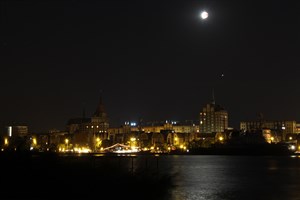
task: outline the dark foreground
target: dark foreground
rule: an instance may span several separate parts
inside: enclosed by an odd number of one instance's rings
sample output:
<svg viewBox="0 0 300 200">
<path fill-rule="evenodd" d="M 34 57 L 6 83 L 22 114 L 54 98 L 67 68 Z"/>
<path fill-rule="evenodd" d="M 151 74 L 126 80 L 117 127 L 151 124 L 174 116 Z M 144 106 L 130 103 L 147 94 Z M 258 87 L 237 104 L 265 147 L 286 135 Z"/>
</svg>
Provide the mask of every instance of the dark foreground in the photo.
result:
<svg viewBox="0 0 300 200">
<path fill-rule="evenodd" d="M 1 193 L 0 199 L 123 199 L 188 200 L 220 200 L 263 200 L 267 199 L 280 200 L 285 199 L 298 200 L 300 195 L 300 155 L 265 155 L 261 152 L 257 155 L 234 155 L 230 154 L 224 155 L 198 155 L 192 154 L 170 155 L 162 154 L 158 156 L 152 155 L 125 155 L 121 156 L 106 154 L 62 154 L 42 153 L 0 152 L 1 180 Z"/>
<path fill-rule="evenodd" d="M 15 153 L 6 153 L 0 155 L 1 169 L 1 199 L 93 199 L 118 199 L 122 198 L 131 199 L 167 199 L 168 191 L 172 184 L 170 177 L 159 173 L 155 165 L 155 158 L 144 160 L 142 164 L 138 168 L 138 164 L 132 164 L 137 161 L 130 157 L 122 157 L 102 156 L 102 157 L 82 155 L 83 156 L 64 156 L 56 154 L 45 154 Z"/>
<path fill-rule="evenodd" d="M 287 145 L 275 144 L 255 144 L 257 145 L 251 144 L 253 145 L 220 145 L 215 147 L 209 148 L 197 148 L 190 150 L 189 154 L 200 155 L 232 155 L 253 156 L 264 156 L 268 155 L 275 156 L 282 156 L 295 155 L 295 151 L 290 150 Z"/>
</svg>

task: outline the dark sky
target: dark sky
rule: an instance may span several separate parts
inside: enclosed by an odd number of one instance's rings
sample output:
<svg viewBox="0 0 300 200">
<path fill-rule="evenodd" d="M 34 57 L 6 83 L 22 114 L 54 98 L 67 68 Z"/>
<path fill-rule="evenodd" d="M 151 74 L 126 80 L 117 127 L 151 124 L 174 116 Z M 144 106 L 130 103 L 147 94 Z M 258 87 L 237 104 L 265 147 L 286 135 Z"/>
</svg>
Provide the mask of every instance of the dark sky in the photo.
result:
<svg viewBox="0 0 300 200">
<path fill-rule="evenodd" d="M 171 120 L 199 119 L 199 113 L 204 105 L 211 101 L 212 92 L 214 88 L 216 103 L 224 107 L 229 112 L 230 127 L 238 128 L 240 121 L 257 119 L 258 113 L 262 113 L 267 120 L 293 120 L 300 121 L 299 55 L 300 51 L 300 2 L 293 0 L 252 1 L 208 0 L 158 0 L 116 1 L 112 0 L 84 1 L 27 1 L 1 0 L 1 6 L 0 59 L 1 71 L 0 90 L 1 88 L 0 120 L 2 125 L 13 122 L 27 123 L 31 131 L 46 131 L 53 128 L 64 130 L 68 119 L 81 116 L 84 107 L 87 116 L 91 116 L 97 106 L 102 91 L 103 101 L 112 126 L 118 126 L 126 120 L 136 121 L 139 117 L 148 120 Z M 204 21 L 199 18 L 199 13 L 203 10 L 209 11 L 209 18 Z"/>
</svg>

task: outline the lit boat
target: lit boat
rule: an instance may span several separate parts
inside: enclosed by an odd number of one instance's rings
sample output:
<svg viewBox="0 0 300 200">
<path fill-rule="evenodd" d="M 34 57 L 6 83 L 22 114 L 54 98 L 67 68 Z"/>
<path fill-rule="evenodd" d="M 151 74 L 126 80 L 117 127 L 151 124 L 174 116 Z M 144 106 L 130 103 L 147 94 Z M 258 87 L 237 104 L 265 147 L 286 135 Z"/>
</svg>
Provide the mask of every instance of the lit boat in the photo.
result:
<svg viewBox="0 0 300 200">
<path fill-rule="evenodd" d="M 127 145 L 122 144 L 118 143 L 116 144 L 115 144 L 109 147 L 103 149 L 104 152 L 115 153 L 126 153 L 124 154 L 132 153 L 136 153 L 140 151 L 138 148 L 133 148 Z"/>
</svg>

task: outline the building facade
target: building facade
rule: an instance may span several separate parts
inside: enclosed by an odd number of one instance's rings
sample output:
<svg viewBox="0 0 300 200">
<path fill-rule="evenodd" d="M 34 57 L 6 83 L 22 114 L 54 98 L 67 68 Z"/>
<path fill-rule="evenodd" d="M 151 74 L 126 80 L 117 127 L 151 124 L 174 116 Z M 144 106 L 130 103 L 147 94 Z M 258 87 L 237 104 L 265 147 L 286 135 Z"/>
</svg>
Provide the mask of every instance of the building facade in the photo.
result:
<svg viewBox="0 0 300 200">
<path fill-rule="evenodd" d="M 270 135 L 271 133 L 272 137 L 278 138 L 279 141 L 288 139 L 286 137 L 287 134 L 297 134 L 297 125 L 296 121 L 292 120 L 291 121 L 277 120 L 267 120 L 259 119 L 261 120 L 251 121 L 244 121 L 240 122 L 240 130 L 247 132 L 252 132 L 260 130 L 270 130 Z"/>
<path fill-rule="evenodd" d="M 8 125 L 10 126 L 6 126 L 6 131 L 5 136 L 12 137 L 24 137 L 28 135 L 28 126 L 26 125 Z"/>
<path fill-rule="evenodd" d="M 213 101 L 209 103 L 204 107 L 203 108 L 201 113 L 200 111 L 200 124 L 199 122 L 200 133 L 221 133 L 228 129 L 228 113 L 222 106 L 218 105 Z"/>
<path fill-rule="evenodd" d="M 103 103 L 102 98 L 101 96 L 97 108 L 93 115 L 89 118 L 86 118 L 83 114 L 82 118 L 74 118 L 69 120 L 67 124 L 67 133 L 68 131 L 71 137 L 71 141 L 73 146 L 88 147 L 92 149 L 90 150 L 94 150 L 100 147 L 103 141 L 105 141 L 109 140 L 108 130 L 109 128 L 109 118 L 104 108 L 104 104 Z"/>
<path fill-rule="evenodd" d="M 199 125 L 195 124 L 199 121 L 197 120 L 188 120 L 180 122 L 170 121 L 167 120 L 163 122 L 147 122 L 143 124 L 135 125 L 131 125 L 131 123 L 127 122 L 122 126 L 114 128 L 109 128 L 108 131 L 110 139 L 114 144 L 116 143 L 129 144 L 131 138 L 136 138 L 138 142 L 139 147 L 144 148 L 156 148 L 161 150 L 163 149 L 165 150 L 169 148 L 175 149 L 178 148 L 186 148 L 189 143 L 190 142 L 199 138 Z"/>
</svg>

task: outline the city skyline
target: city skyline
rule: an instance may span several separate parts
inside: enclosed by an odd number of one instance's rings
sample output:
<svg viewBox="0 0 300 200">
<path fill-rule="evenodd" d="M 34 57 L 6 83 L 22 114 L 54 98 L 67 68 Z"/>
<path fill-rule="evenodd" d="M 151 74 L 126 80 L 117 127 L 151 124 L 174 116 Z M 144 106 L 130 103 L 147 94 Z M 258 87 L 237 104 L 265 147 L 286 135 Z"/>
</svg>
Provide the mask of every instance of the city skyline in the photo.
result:
<svg viewBox="0 0 300 200">
<path fill-rule="evenodd" d="M 28 123 L 22 122 L 9 122 L 5 124 L 6 128 L 10 126 L 25 126 L 29 128 L 30 132 L 42 133 L 54 131 L 67 131 L 70 121 L 72 124 L 72 120 L 78 121 L 80 119 L 85 120 L 90 119 L 94 117 L 99 115 L 99 113 L 103 113 L 108 123 L 110 128 L 119 128 L 125 125 L 129 125 L 133 127 L 137 127 L 141 126 L 141 127 L 150 125 L 155 126 L 164 124 L 168 123 L 176 125 L 186 125 L 192 123 L 191 125 L 201 126 L 203 121 L 203 115 L 202 117 L 203 112 L 210 112 L 211 107 L 215 107 L 213 112 L 223 111 L 219 114 L 226 116 L 225 118 L 231 119 L 229 114 L 228 116 L 228 111 L 221 105 L 216 103 L 214 98 L 214 94 L 213 92 L 212 100 L 206 104 L 202 107 L 197 118 L 193 119 L 185 119 L 181 118 L 180 120 L 170 118 L 166 119 L 160 118 L 148 119 L 142 116 L 138 118 L 124 120 L 118 124 L 114 122 L 111 123 L 109 114 L 106 111 L 105 106 L 103 102 L 103 98 L 101 95 L 96 109 L 89 114 L 88 115 L 84 107 L 82 110 L 81 115 L 74 116 L 69 118 L 62 128 L 42 129 L 43 130 L 33 131 L 35 127 L 28 127 Z M 236 130 L 240 130 L 241 124 L 249 122 L 253 123 L 255 122 L 260 123 L 273 121 L 274 123 L 276 122 L 280 123 L 285 122 L 295 122 L 299 121 L 295 119 L 286 120 L 288 119 L 272 119 L 264 117 L 264 113 L 258 113 L 255 118 L 248 117 L 249 120 L 239 120 L 237 126 L 231 126 L 228 122 L 231 120 L 228 120 L 227 125 L 225 125 L 224 129 Z M 206 133 L 205 131 L 201 130 L 200 133 Z M 247 118 L 245 115 L 244 119 Z M 223 124 L 224 122 L 219 121 Z M 206 126 L 211 126 L 207 124 Z M 222 130 L 218 132 L 223 132 Z"/>
<path fill-rule="evenodd" d="M 118 125 L 126 121 L 136 121 L 140 118 L 147 120 L 162 120 L 171 119 L 175 120 L 198 119 L 203 106 L 210 102 L 214 91 L 216 103 L 221 105 L 228 111 L 229 125 L 237 129 L 240 121 L 255 120 L 261 112 L 267 120 L 300 120 L 300 92 L 298 88 L 299 59 L 297 54 L 299 43 L 299 3 L 295 1 L 251 1 L 247 2 L 235 1 L 172 1 L 172 5 L 167 1 L 65 1 L 46 1 L 40 2 L 25 0 L 27 1 L 1 1 L 1 23 L 3 28 L 0 41 L 1 88 L 0 120 L 3 125 L 13 122 L 25 123 L 36 132 L 52 129 L 64 129 L 69 118 L 81 117 L 84 108 L 87 116 L 91 116 L 97 106 L 100 95 L 102 94 L 106 111 L 113 125 Z M 209 14 L 205 20 L 201 19 L 200 14 L 205 9 Z"/>
</svg>

